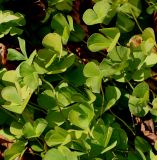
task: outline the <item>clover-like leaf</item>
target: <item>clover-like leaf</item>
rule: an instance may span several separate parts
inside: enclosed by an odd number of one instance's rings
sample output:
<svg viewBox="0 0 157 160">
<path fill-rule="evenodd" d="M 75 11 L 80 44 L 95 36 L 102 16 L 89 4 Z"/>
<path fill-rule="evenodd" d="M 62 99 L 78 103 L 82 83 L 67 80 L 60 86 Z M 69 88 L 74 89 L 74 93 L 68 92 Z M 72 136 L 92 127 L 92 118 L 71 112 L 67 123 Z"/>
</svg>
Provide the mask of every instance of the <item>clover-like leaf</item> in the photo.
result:
<svg viewBox="0 0 157 160">
<path fill-rule="evenodd" d="M 86 77 L 93 77 L 101 75 L 100 74 L 100 70 L 98 65 L 93 62 L 90 62 L 87 64 L 86 65 L 84 68 L 83 72 Z"/>
<path fill-rule="evenodd" d="M 63 14 L 59 13 L 57 14 L 53 17 L 53 18 L 51 22 L 51 26 L 53 30 L 54 29 L 62 38 L 62 40 L 63 44 L 67 44 L 70 34 L 70 31 L 74 30 L 73 27 L 73 20 L 71 16 L 67 16 L 67 20 L 66 18 Z"/>
<path fill-rule="evenodd" d="M 139 84 L 134 88 L 132 95 L 130 95 L 129 102 L 129 108 L 131 113 L 137 116 L 140 116 L 141 117 L 146 115 L 150 109 L 148 105 L 149 99 L 149 87 L 147 83 L 143 82 Z"/>
<path fill-rule="evenodd" d="M 14 84 L 17 80 L 17 72 L 14 70 L 8 70 L 10 71 L 6 71 L 3 75 L 2 78 L 3 84 L 7 85 L 6 86 L 10 85 L 14 85 Z"/>
<path fill-rule="evenodd" d="M 11 11 L 7 10 L 3 11 L 1 9 L 0 14 L 0 38 L 4 37 L 4 36 L 10 32 L 11 35 L 20 34 L 21 34 L 23 30 L 17 27 L 25 25 L 25 20 L 23 15 L 19 13 L 14 13 Z"/>
<path fill-rule="evenodd" d="M 114 28 L 104 28 L 99 30 L 100 32 L 104 34 L 107 38 L 111 40 L 111 43 L 108 49 L 107 50 L 108 52 L 112 50 L 116 45 L 116 44 L 118 41 L 120 37 L 120 33 L 119 29 L 115 27 L 116 28 L 112 27 Z"/>
<path fill-rule="evenodd" d="M 130 49 L 126 47 L 120 46 L 115 47 L 112 51 L 109 52 L 107 56 L 112 60 L 112 61 L 121 63 L 128 60 L 130 57 Z"/>
<path fill-rule="evenodd" d="M 136 136 L 135 141 L 135 148 L 138 149 L 139 149 L 143 152 L 149 152 L 151 149 L 151 147 L 147 141 L 143 138 L 139 136 Z"/>
<path fill-rule="evenodd" d="M 98 122 L 94 127 L 92 133 L 93 137 L 97 140 L 99 144 L 105 148 L 106 148 L 109 143 L 113 130 L 113 129 L 114 128 L 110 127 L 104 125 L 106 124 Z"/>
<path fill-rule="evenodd" d="M 59 127 L 55 127 L 55 130 L 51 130 L 48 132 L 47 132 L 45 136 L 45 140 L 48 146 L 52 146 L 50 147 L 55 146 L 61 144 L 63 145 L 69 143 L 71 141 L 71 137 L 69 133 L 65 130 Z"/>
<path fill-rule="evenodd" d="M 99 33 L 95 33 L 93 34 L 89 37 L 89 38 L 87 42 L 87 45 L 90 51 L 95 52 L 105 49 L 109 48 L 109 47 L 111 44 L 111 40 L 103 36 L 103 35 Z"/>
<path fill-rule="evenodd" d="M 50 33 L 46 35 L 43 40 L 42 43 L 45 48 L 48 48 L 53 50 L 57 52 L 55 53 L 58 53 L 61 57 L 62 53 L 62 43 L 61 36 L 59 34 L 55 33 Z"/>
<path fill-rule="evenodd" d="M 14 49 L 10 48 L 8 50 L 7 59 L 11 61 L 17 60 L 18 61 L 22 60 L 26 60 L 26 57 L 23 55 L 18 51 Z"/>
<path fill-rule="evenodd" d="M 142 39 L 144 40 L 148 40 L 146 39 L 152 38 L 155 42 L 155 34 L 153 29 L 149 27 L 145 29 L 142 34 Z"/>
<path fill-rule="evenodd" d="M 21 88 L 17 82 L 17 88 L 14 86 L 8 86 L 3 88 L 1 92 L 1 95 L 2 97 L 5 101 L 3 105 L 1 106 L 4 108 L 15 113 L 21 114 L 24 110 L 32 94 L 32 90 L 31 90 L 27 87 L 25 86 Z"/>
<path fill-rule="evenodd" d="M 84 14 L 83 17 L 84 22 L 88 25 L 99 24 L 97 23 L 102 23 L 104 19 L 107 15 L 109 11 L 111 6 L 110 5 L 109 3 L 103 0 L 102 0 L 98 2 L 94 5 L 93 9 L 87 9 Z"/>
<path fill-rule="evenodd" d="M 29 65 L 29 64 L 25 62 L 21 64 L 19 70 L 20 75 L 23 77 L 23 80 L 25 84 L 29 87 L 34 90 L 38 87 L 39 83 L 39 78 L 37 73 L 33 66 Z"/>
<path fill-rule="evenodd" d="M 146 66 L 151 67 L 153 67 L 156 63 L 157 65 L 157 54 L 153 53 L 150 54 L 146 57 L 145 62 Z"/>
<path fill-rule="evenodd" d="M 10 129 L 11 134 L 12 134 L 19 137 L 23 135 L 22 131 L 23 125 L 21 123 L 13 121 L 11 124 Z"/>
<path fill-rule="evenodd" d="M 53 160 L 78 160 L 78 158 L 77 158 L 79 154 L 77 152 L 73 152 L 68 149 L 68 148 L 64 146 L 61 146 L 57 149 L 53 148 L 48 151 L 44 157 L 44 159 L 42 160 L 48 160 L 52 158 L 53 156 Z"/>
<path fill-rule="evenodd" d="M 53 65 L 51 65 L 47 68 L 48 70 L 48 74 L 55 74 L 65 72 L 68 68 L 72 66 L 75 61 L 75 58 L 74 54 L 70 54 L 63 57 L 63 58 L 58 61 L 59 62 Z"/>
<path fill-rule="evenodd" d="M 127 132 L 126 134 L 125 130 L 121 129 L 120 127 L 115 125 L 115 127 L 113 127 L 113 131 L 110 141 L 111 145 L 113 142 L 114 144 L 116 140 L 117 143 L 115 148 L 117 149 L 120 149 L 125 150 L 123 149 L 128 149 L 128 141 Z"/>
<path fill-rule="evenodd" d="M 1 93 L 2 97 L 2 98 L 9 102 L 16 104 L 21 104 L 22 102 L 22 100 L 19 94 L 18 93 L 16 88 L 12 86 L 8 86 L 4 88 L 3 89 Z"/>
<path fill-rule="evenodd" d="M 120 90 L 116 87 L 112 86 L 109 86 L 105 88 L 105 95 L 104 99 L 105 97 L 105 102 L 106 106 L 105 107 L 105 111 L 109 109 L 114 105 L 115 105 L 115 104 L 119 98 L 120 98 L 121 94 Z"/>
<path fill-rule="evenodd" d="M 47 121 L 45 119 L 39 118 L 40 119 L 36 119 L 32 125 L 30 122 L 26 122 L 24 126 L 23 127 L 22 131 L 24 135 L 26 138 L 30 138 L 39 137 L 45 129 L 47 125 Z"/>
<path fill-rule="evenodd" d="M 5 160 L 12 160 L 17 158 L 24 153 L 25 147 L 27 143 L 27 142 L 22 141 L 18 141 L 14 143 L 11 147 L 6 150 L 5 150 L 4 154 L 5 158 Z"/>
<path fill-rule="evenodd" d="M 129 32 L 133 29 L 135 25 L 134 21 L 131 20 L 128 16 L 123 13 L 118 13 L 116 25 L 120 30 L 122 32 Z"/>
<path fill-rule="evenodd" d="M 93 119 L 94 114 L 93 107 L 88 104 L 80 104 L 76 105 L 78 107 L 73 108 L 69 113 L 69 114 L 68 118 L 71 123 L 83 129 L 87 129 L 88 128 L 90 124 L 92 119 Z"/>
</svg>

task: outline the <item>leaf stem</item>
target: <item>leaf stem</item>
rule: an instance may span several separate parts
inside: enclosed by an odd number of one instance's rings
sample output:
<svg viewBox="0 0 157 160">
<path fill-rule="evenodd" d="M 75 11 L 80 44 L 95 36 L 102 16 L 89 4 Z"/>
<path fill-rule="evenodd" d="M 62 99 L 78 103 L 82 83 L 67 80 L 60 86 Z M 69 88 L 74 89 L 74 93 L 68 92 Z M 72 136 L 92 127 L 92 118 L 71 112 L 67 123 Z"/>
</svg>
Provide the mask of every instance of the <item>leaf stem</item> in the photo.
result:
<svg viewBox="0 0 157 160">
<path fill-rule="evenodd" d="M 136 17 L 134 13 L 130 7 L 130 9 L 131 13 L 138 27 L 141 32 L 143 32 L 143 31 L 139 23 L 138 22 Z"/>
<path fill-rule="evenodd" d="M 134 88 L 131 83 L 127 80 L 126 80 L 132 90 L 134 90 Z"/>
<path fill-rule="evenodd" d="M 31 102 L 29 102 L 28 106 L 29 106 L 34 109 L 40 111 L 44 112 L 43 113 L 47 114 L 47 112 L 43 109 L 42 109 L 37 105 Z"/>
<path fill-rule="evenodd" d="M 115 112 L 114 114 L 110 108 L 110 110 L 111 114 L 114 116 L 124 124 L 131 132 L 134 136 L 136 136 L 135 132 L 132 130 L 130 126 L 128 126 L 126 122 L 115 114 Z"/>
<path fill-rule="evenodd" d="M 101 118 L 104 112 L 104 93 L 103 88 L 101 83 L 101 89 L 100 87 L 102 95 L 101 110 L 100 112 L 100 116 Z"/>
<path fill-rule="evenodd" d="M 54 85 L 50 85 L 52 84 L 43 78 L 41 78 L 44 83 L 48 85 L 51 89 L 53 92 L 55 96 L 56 94 L 55 95 L 55 90 L 53 86 Z"/>
</svg>

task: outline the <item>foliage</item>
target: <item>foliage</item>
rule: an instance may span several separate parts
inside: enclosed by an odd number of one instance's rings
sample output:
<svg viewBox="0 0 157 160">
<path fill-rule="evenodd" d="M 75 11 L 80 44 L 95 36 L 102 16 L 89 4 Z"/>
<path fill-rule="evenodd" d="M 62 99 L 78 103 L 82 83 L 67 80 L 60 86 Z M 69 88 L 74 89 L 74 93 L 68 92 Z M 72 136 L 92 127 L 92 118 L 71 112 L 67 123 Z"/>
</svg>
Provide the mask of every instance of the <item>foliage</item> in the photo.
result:
<svg viewBox="0 0 157 160">
<path fill-rule="evenodd" d="M 9 37 L 16 41 L 17 48 L 10 45 L 7 49 L 7 59 L 10 64 L 19 63 L 15 68 L 8 69 L 7 66 L 1 66 L 0 71 L 0 118 L 0 123 L 2 127 L 1 135 L 13 141 L 12 147 L 6 149 L 4 153 L 5 160 L 12 160 L 16 158 L 20 158 L 31 149 L 32 154 L 37 154 L 44 160 L 64 160 L 111 160 L 115 159 L 124 160 L 155 160 L 157 156 L 154 151 L 157 150 L 156 141 L 154 147 L 142 134 L 134 124 L 136 118 L 144 118 L 147 116 L 155 122 L 157 121 L 157 101 L 156 94 L 146 81 L 153 76 L 153 70 L 156 70 L 157 62 L 156 40 L 154 30 L 146 23 L 144 28 L 140 23 L 140 19 L 143 19 L 154 11 L 156 5 L 156 1 L 128 0 L 94 0 L 92 8 L 86 8 L 78 24 L 75 18 L 71 13 L 74 9 L 74 0 L 49 0 L 45 18 L 38 22 L 33 22 L 28 19 L 24 19 L 23 13 L 14 13 L 10 10 L 0 10 L 0 39 Z M 70 49 L 70 44 L 74 47 L 78 45 L 85 48 L 88 62 L 83 63 L 83 59 L 75 54 L 73 49 Z M 143 3 L 150 4 L 147 9 L 147 13 L 140 14 L 144 11 Z M 36 34 L 37 38 L 29 37 L 29 36 Z M 101 61 L 96 57 L 103 55 Z M 5 1 L 0 1 L 4 8 Z M 89 57 L 94 54 L 94 58 Z M 9 132 L 4 131 L 9 128 Z"/>
<path fill-rule="evenodd" d="M 0 14 L 0 38 L 4 37 L 4 35 L 8 34 L 9 32 L 11 36 L 12 34 L 12 36 L 18 34 L 18 35 L 22 34 L 23 30 L 18 27 L 21 26 L 25 25 L 25 20 L 23 15 L 19 13 L 15 13 L 15 14 L 11 11 L 7 10 L 3 11 L 1 9 Z"/>
</svg>

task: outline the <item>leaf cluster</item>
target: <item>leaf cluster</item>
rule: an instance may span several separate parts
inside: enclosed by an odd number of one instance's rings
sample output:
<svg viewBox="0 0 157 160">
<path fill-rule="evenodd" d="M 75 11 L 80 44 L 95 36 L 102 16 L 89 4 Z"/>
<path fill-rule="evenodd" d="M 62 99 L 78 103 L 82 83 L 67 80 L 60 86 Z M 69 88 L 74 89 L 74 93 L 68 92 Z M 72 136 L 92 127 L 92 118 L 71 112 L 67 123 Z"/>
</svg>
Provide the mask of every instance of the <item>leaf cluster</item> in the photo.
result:
<svg viewBox="0 0 157 160">
<path fill-rule="evenodd" d="M 138 129 L 134 124 L 136 118 L 144 119 L 146 116 L 153 120 L 154 124 L 157 122 L 157 99 L 156 94 L 147 81 L 152 78 L 157 62 L 156 39 L 154 31 L 147 23 L 145 28 L 140 27 L 140 19 L 145 17 L 141 14 L 143 11 L 142 0 L 94 0 L 92 8 L 87 8 L 83 14 L 80 23 L 76 23 L 75 19 L 71 13 L 74 9 L 75 0 L 49 0 L 45 18 L 36 24 L 25 19 L 21 13 L 16 13 L 6 10 L 0 10 L 0 39 L 9 37 L 16 39 L 17 45 L 19 49 L 15 47 L 8 47 L 7 59 L 8 63 L 18 63 L 17 67 L 9 69 L 5 66 L 1 66 L 0 71 L 0 123 L 2 127 L 0 134 L 14 143 L 10 147 L 4 151 L 4 160 L 12 160 L 16 158 L 21 158 L 29 151 L 44 160 L 64 160 L 111 160 L 115 159 L 124 160 L 155 160 L 157 156 L 154 151 L 157 151 L 157 142 L 154 140 L 152 145 L 149 140 L 142 136 Z M 81 58 L 71 51 L 70 44 L 74 45 L 78 44 L 86 47 L 87 54 L 94 55 L 93 59 L 89 58 L 87 63 L 83 63 Z M 96 59 L 99 55 L 103 56 L 100 62 Z M 94 27 L 95 31 L 91 33 L 90 27 Z M 35 46 L 30 52 L 31 45 Z M 148 3 L 155 4 L 154 1 Z M 26 25 L 27 31 L 23 26 Z M 36 37 L 31 36 L 29 35 L 36 35 Z"/>
</svg>

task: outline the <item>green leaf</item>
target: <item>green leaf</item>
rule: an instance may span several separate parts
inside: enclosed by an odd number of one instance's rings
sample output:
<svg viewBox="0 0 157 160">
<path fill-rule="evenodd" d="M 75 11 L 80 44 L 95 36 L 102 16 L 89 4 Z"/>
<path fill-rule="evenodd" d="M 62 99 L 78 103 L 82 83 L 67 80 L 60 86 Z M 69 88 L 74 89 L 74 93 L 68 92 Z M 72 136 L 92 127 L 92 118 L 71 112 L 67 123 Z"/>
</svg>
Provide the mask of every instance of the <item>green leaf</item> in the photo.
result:
<svg viewBox="0 0 157 160">
<path fill-rule="evenodd" d="M 72 66 L 75 61 L 75 55 L 74 54 L 70 54 L 63 57 L 63 58 L 58 61 L 59 62 L 55 64 L 50 66 L 47 68 L 49 72 L 46 74 L 56 74 L 64 72 L 70 67 Z"/>
<path fill-rule="evenodd" d="M 136 98 L 135 96 L 131 96 L 130 94 L 129 101 L 129 108 L 131 113 L 136 116 L 142 117 L 146 115 L 149 111 L 150 110 L 148 105 L 146 104 L 148 103 L 146 98 L 146 100 L 143 98 Z"/>
<path fill-rule="evenodd" d="M 77 126 L 83 129 L 87 129 L 90 125 L 92 118 L 93 120 L 94 114 L 93 107 L 88 104 L 76 104 L 76 107 L 69 112 L 68 118 L 70 122 L 76 126 Z"/>
<path fill-rule="evenodd" d="M 3 75 L 2 78 L 3 84 L 7 85 L 5 86 L 13 85 L 15 85 L 13 84 L 17 82 L 17 72 L 14 70 L 8 70 L 10 71 L 6 71 Z"/>
<path fill-rule="evenodd" d="M 62 36 L 62 41 L 64 45 L 66 45 L 68 41 L 70 35 L 70 31 L 68 27 L 64 27 L 63 33 Z"/>
<path fill-rule="evenodd" d="M 153 67 L 156 63 L 157 65 L 157 54 L 153 53 L 150 54 L 146 57 L 145 62 L 147 67 Z"/>
<path fill-rule="evenodd" d="M 45 49 L 40 49 L 37 53 L 37 55 L 33 62 L 35 69 L 39 74 L 43 74 L 48 72 L 48 69 L 46 69 L 55 63 L 57 58 L 57 54 L 54 54 L 56 53 L 52 50 L 44 48 Z"/>
<path fill-rule="evenodd" d="M 128 156 L 128 160 L 142 160 L 140 155 L 138 154 L 140 153 L 133 151 L 135 152 L 131 151 L 133 152 L 129 151 Z"/>
<path fill-rule="evenodd" d="M 35 131 L 33 126 L 30 122 L 26 122 L 24 126 L 23 125 L 23 130 L 22 131 L 25 137 L 27 138 L 31 138 L 35 136 Z"/>
<path fill-rule="evenodd" d="M 36 152 L 42 152 L 43 150 L 43 146 L 39 143 L 41 142 L 37 142 L 33 141 L 34 142 L 30 142 L 31 146 L 31 149 Z"/>
<path fill-rule="evenodd" d="M 16 113 L 21 114 L 24 110 L 32 94 L 32 91 L 26 87 L 25 86 L 22 88 L 16 88 L 12 86 L 9 86 L 2 89 L 4 89 L 1 94 L 4 96 L 4 100 L 5 98 L 7 102 L 3 105 L 1 106 L 8 110 Z"/>
<path fill-rule="evenodd" d="M 26 47 L 25 40 L 19 37 L 18 36 L 19 45 L 22 52 L 25 58 L 27 59 Z"/>
<path fill-rule="evenodd" d="M 116 46 L 118 47 L 113 48 L 113 50 L 109 52 L 107 56 L 112 60 L 112 61 L 121 63 L 128 60 L 130 57 L 130 49 L 126 47 L 120 46 Z"/>
<path fill-rule="evenodd" d="M 73 152 L 69 150 L 66 146 L 59 146 L 58 148 L 61 153 L 65 155 L 64 156 L 68 159 L 66 160 L 78 160 L 78 158 L 77 158 L 80 154 L 81 156 L 81 153 L 73 151 Z"/>
<path fill-rule="evenodd" d="M 47 126 L 47 124 L 48 124 L 46 120 L 42 118 L 39 118 L 35 120 L 33 125 L 34 127 L 35 133 L 38 138 L 43 132 Z"/>
<path fill-rule="evenodd" d="M 125 65 L 123 67 L 122 63 L 115 63 L 117 62 L 113 63 L 110 59 L 105 58 L 100 64 L 99 67 L 101 71 L 102 75 L 102 76 L 110 78 L 110 77 L 118 72 L 118 73 L 122 70 L 124 69 Z"/>
<path fill-rule="evenodd" d="M 123 13 L 118 13 L 116 25 L 116 27 L 118 27 L 121 32 L 129 32 L 133 29 L 135 25 L 134 21 L 131 20 L 128 16 Z"/>
<path fill-rule="evenodd" d="M 92 134 L 93 136 L 98 142 L 102 147 L 106 148 L 108 146 L 113 130 L 113 128 L 111 127 L 105 126 L 104 123 L 101 123 L 99 122 L 94 126 Z"/>
<path fill-rule="evenodd" d="M 19 94 L 18 93 L 16 88 L 12 86 L 10 86 L 3 88 L 3 89 L 1 93 L 3 99 L 9 102 L 17 104 L 21 104 L 22 102 L 22 100 Z"/>
<path fill-rule="evenodd" d="M 84 65 L 82 64 L 78 64 L 80 65 L 76 68 L 73 67 L 72 69 L 66 72 L 65 76 L 67 80 L 71 83 L 76 86 L 82 86 L 85 82 L 86 79 L 83 73 L 83 71 Z"/>
<path fill-rule="evenodd" d="M 75 152 L 71 152 L 67 147 L 63 146 L 62 146 L 57 149 L 59 150 L 52 148 L 54 149 L 50 149 L 46 154 L 44 157 L 44 160 L 50 160 L 53 156 L 53 160 L 78 160 L 77 156 L 79 155 Z"/>
<path fill-rule="evenodd" d="M 149 152 L 151 149 L 151 147 L 149 143 L 143 138 L 142 137 L 136 136 L 135 141 L 135 148 L 137 148 L 143 152 Z"/>
<path fill-rule="evenodd" d="M 105 109 L 105 111 L 109 109 L 114 105 L 115 105 L 115 104 L 120 97 L 121 96 L 121 92 L 120 91 L 117 87 L 113 86 L 109 86 L 105 88 L 105 98 L 104 96 L 105 100 L 105 106 L 106 104 Z"/>
<path fill-rule="evenodd" d="M 6 150 L 5 150 L 4 154 L 5 160 L 13 160 L 20 156 L 24 151 L 25 149 L 26 142 L 20 141 L 18 141 L 14 143 L 11 147 L 12 148 L 10 148 Z"/>
<path fill-rule="evenodd" d="M 11 35 L 21 34 L 22 32 L 23 31 L 19 28 L 18 27 L 25 25 L 25 20 L 23 15 L 19 13 L 15 13 L 11 11 L 7 10 L 2 11 L 1 9 L 0 14 L 0 35 L 1 39 L 3 37 L 10 32 Z"/>
<path fill-rule="evenodd" d="M 50 0 L 49 3 L 50 7 L 52 5 L 54 5 L 58 3 L 65 1 L 63 0 Z"/>
<path fill-rule="evenodd" d="M 150 159 L 152 160 L 156 160 L 157 159 L 157 155 L 153 153 L 154 152 L 150 150 Z"/>
<path fill-rule="evenodd" d="M 65 156 L 61 154 L 62 153 L 58 150 L 53 148 L 49 150 L 44 157 L 44 160 L 48 160 L 52 159 L 53 156 L 53 160 L 67 160 Z"/>
<path fill-rule="evenodd" d="M 147 83 L 145 82 L 143 82 L 139 84 L 134 88 L 132 95 L 130 95 L 129 102 L 129 108 L 132 114 L 136 115 L 137 116 L 141 116 L 139 117 L 146 115 L 150 109 L 149 108 L 148 104 L 149 100 L 149 87 Z"/>
<path fill-rule="evenodd" d="M 136 98 L 141 98 L 145 97 L 148 102 L 149 96 L 149 87 L 147 83 L 145 82 L 143 82 L 139 84 L 134 88 L 132 95 L 138 97 Z"/>
<path fill-rule="evenodd" d="M 64 123 L 65 119 L 66 118 L 60 115 L 62 114 L 58 111 L 54 111 L 52 110 L 50 111 L 49 111 L 46 117 L 46 121 L 47 121 L 49 126 L 53 127 L 62 125 Z"/>
<path fill-rule="evenodd" d="M 50 110 L 55 109 L 56 109 L 56 102 L 54 94 L 52 91 L 53 90 L 47 90 L 43 91 L 40 95 L 39 93 L 38 95 L 37 101 L 39 105 L 40 106 L 46 109 L 52 109 Z"/>
<path fill-rule="evenodd" d="M 74 31 L 71 31 L 70 38 L 69 36 L 69 41 L 78 42 L 84 41 L 83 40 L 85 37 L 85 32 L 80 25 L 76 24 L 74 24 Z"/>
<path fill-rule="evenodd" d="M 102 76 L 96 76 L 94 77 L 89 78 L 86 80 L 86 84 L 92 91 L 92 92 L 96 93 L 100 93 L 100 91 L 102 83 Z"/>
<path fill-rule="evenodd" d="M 93 33 L 95 34 L 92 34 L 89 38 L 87 42 L 87 45 L 90 51 L 95 52 L 105 49 L 108 49 L 106 48 L 110 47 L 111 43 L 111 40 L 105 37 L 101 34 L 97 33 Z"/>
<path fill-rule="evenodd" d="M 115 147 L 116 147 L 117 143 L 117 141 L 114 142 L 103 150 L 101 153 L 103 154 L 103 153 L 107 152 Z"/>
<path fill-rule="evenodd" d="M 83 21 L 88 25 L 92 25 L 100 23 L 102 23 L 104 19 L 107 15 L 109 11 L 111 6 L 110 5 L 108 2 L 102 0 L 102 1 L 97 2 L 94 6 L 93 9 L 87 9 L 83 15 Z"/>
<path fill-rule="evenodd" d="M 67 44 L 70 34 L 70 30 L 71 32 L 73 29 L 73 20 L 71 16 L 67 16 L 67 21 L 64 15 L 60 13 L 59 13 L 54 16 L 53 17 L 52 22 L 51 20 L 51 25 L 52 29 L 54 29 L 61 37 L 62 35 L 62 40 L 63 44 Z"/>
<path fill-rule="evenodd" d="M 13 135 L 18 136 L 19 136 L 19 137 L 23 135 L 23 134 L 22 130 L 23 126 L 21 123 L 13 121 L 11 124 L 10 129 L 10 131 Z"/>
<path fill-rule="evenodd" d="M 93 77 L 101 75 L 100 74 L 100 70 L 97 64 L 93 62 L 90 62 L 86 64 L 84 68 L 83 72 L 86 77 Z"/>
<path fill-rule="evenodd" d="M 50 160 L 53 156 L 53 160 L 67 160 L 65 156 L 62 154 L 61 153 L 59 150 L 55 149 L 50 149 L 46 154 L 44 158 L 44 160 Z"/>
<path fill-rule="evenodd" d="M 35 120 L 33 124 L 29 123 L 31 122 L 26 122 L 24 126 L 23 125 L 23 130 L 22 130 L 24 135 L 26 138 L 30 138 L 39 137 L 45 129 L 47 125 L 47 121 L 45 119 L 39 118 Z"/>
<path fill-rule="evenodd" d="M 71 137 L 69 133 L 65 130 L 59 127 L 55 127 L 55 130 L 51 130 L 47 132 L 45 136 L 45 140 L 48 146 L 52 147 L 53 146 L 60 145 L 64 145 L 70 142 L 71 141 Z"/>
<path fill-rule="evenodd" d="M 114 27 L 112 28 L 107 28 L 99 29 L 100 32 L 104 34 L 107 38 L 111 40 L 111 43 L 108 49 L 106 50 L 109 52 L 115 47 L 120 37 L 120 33 L 118 28 Z"/>
<path fill-rule="evenodd" d="M 151 72 L 150 68 L 148 68 L 144 69 L 138 70 L 133 73 L 132 77 L 134 81 L 143 81 L 149 78 L 150 76 L 151 78 Z"/>
<path fill-rule="evenodd" d="M 153 29 L 149 27 L 145 29 L 142 34 L 142 39 L 144 40 L 148 40 L 146 39 L 152 38 L 155 42 L 155 34 Z"/>
<path fill-rule="evenodd" d="M 11 48 L 8 49 L 7 59 L 11 61 L 17 60 L 18 61 L 22 60 L 26 60 L 26 57 L 16 50 Z"/>
<path fill-rule="evenodd" d="M 51 49 L 55 51 L 61 56 L 62 54 L 62 45 L 61 36 L 59 34 L 55 33 L 50 33 L 46 35 L 42 41 L 43 46 L 46 48 L 47 48 Z"/>
<path fill-rule="evenodd" d="M 117 141 L 116 149 L 125 150 L 129 149 L 128 148 L 128 139 L 127 135 L 125 131 L 119 127 L 115 127 L 114 129 L 113 127 L 113 133 L 112 134 L 110 143 L 112 144 L 113 143 L 116 141 Z"/>
<path fill-rule="evenodd" d="M 29 64 L 25 62 L 21 64 L 19 70 L 20 74 L 23 78 L 24 83 L 30 88 L 34 90 L 39 86 L 39 79 L 38 75 L 33 66 L 29 65 Z"/>
<path fill-rule="evenodd" d="M 57 13 L 57 14 L 53 16 L 51 23 L 52 30 L 53 28 L 58 34 L 62 35 L 64 30 L 64 27 L 68 27 L 69 29 L 69 25 L 65 17 L 62 13 Z"/>
</svg>

